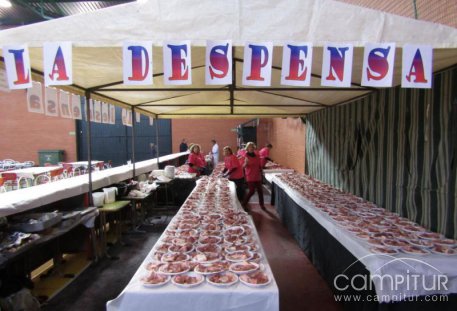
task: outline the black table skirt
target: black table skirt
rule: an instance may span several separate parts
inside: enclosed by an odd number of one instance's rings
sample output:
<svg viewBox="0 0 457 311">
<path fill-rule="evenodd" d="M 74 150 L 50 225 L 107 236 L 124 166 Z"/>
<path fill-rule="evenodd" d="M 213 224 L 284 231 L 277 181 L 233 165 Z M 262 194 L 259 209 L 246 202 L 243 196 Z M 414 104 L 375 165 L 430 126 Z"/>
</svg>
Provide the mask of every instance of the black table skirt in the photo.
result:
<svg viewBox="0 0 457 311">
<path fill-rule="evenodd" d="M 273 183 L 272 188 L 276 209 L 283 224 L 294 238 L 298 244 L 331 288 L 335 295 L 360 295 L 362 301 L 356 302 L 343 302 L 344 309 L 349 310 L 451 310 L 457 310 L 457 294 L 447 295 L 448 302 L 430 302 L 420 301 L 423 297 L 419 297 L 418 301 L 406 301 L 390 303 L 380 303 L 373 301 L 365 301 L 376 296 L 374 289 L 370 291 L 356 291 L 351 288 L 343 292 L 334 287 L 334 278 L 357 260 L 355 256 L 349 251 L 339 242 L 307 212 L 296 203 L 287 195 L 285 191 Z M 344 274 L 349 276 L 359 274 L 369 277 L 369 272 L 361 262 L 357 262 L 347 271 Z"/>
</svg>

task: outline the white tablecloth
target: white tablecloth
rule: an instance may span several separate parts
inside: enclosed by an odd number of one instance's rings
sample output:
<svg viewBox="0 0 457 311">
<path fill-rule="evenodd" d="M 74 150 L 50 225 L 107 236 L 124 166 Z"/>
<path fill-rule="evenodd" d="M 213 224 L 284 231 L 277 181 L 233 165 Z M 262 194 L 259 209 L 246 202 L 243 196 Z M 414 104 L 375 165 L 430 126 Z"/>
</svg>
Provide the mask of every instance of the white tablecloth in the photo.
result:
<svg viewBox="0 0 457 311">
<path fill-rule="evenodd" d="M 52 167 L 32 167 L 20 169 L 15 170 L 7 171 L 7 173 L 14 173 L 19 177 L 17 178 L 23 177 L 33 179 L 37 176 L 43 174 L 45 174 L 49 172 L 61 168 L 59 167 L 54 167 L 50 166 Z"/>
<path fill-rule="evenodd" d="M 148 274 L 148 270 L 145 269 L 146 264 L 152 260 L 151 255 L 155 252 L 153 248 L 136 272 L 127 286 L 117 298 L 108 302 L 107 307 L 108 311 L 128 310 L 143 311 L 149 310 L 172 311 L 220 311 L 224 310 L 241 311 L 279 311 L 279 291 L 266 259 L 264 262 L 265 270 L 273 280 L 270 284 L 261 288 L 255 288 L 249 287 L 239 282 L 235 285 L 227 288 L 217 288 L 205 282 L 197 287 L 188 289 L 178 288 L 170 282 L 165 286 L 157 288 L 147 288 L 143 287 L 140 278 Z M 234 184 L 231 182 L 231 190 L 232 196 L 236 196 Z M 259 245 L 261 245 L 257 232 L 253 230 Z M 262 257 L 266 258 L 262 248 L 261 249 Z M 160 238 L 156 245 L 161 244 Z M 255 228 L 253 224 L 251 218 L 251 225 Z"/>
<path fill-rule="evenodd" d="M 67 198 L 87 193 L 89 189 L 89 181 L 88 174 L 60 180 L 50 183 L 12 191 L 0 194 L 0 217 L 8 216 L 38 207 Z M 99 171 L 92 172 L 92 182 L 93 190 L 99 189 L 134 177 L 133 174 L 133 164 L 130 164 Z M 157 168 L 157 159 L 143 161 L 135 163 L 135 176 L 151 171 Z M 183 155 L 188 154 L 188 152 L 184 152 L 160 157 L 158 161 L 164 162 L 178 158 Z"/>
<path fill-rule="evenodd" d="M 372 276 L 374 275 L 387 276 L 384 278 L 376 278 L 373 280 L 375 287 L 376 293 L 379 297 L 383 297 L 385 302 L 396 300 L 402 300 L 406 297 L 439 294 L 446 294 L 457 293 L 457 256 L 453 255 L 441 255 L 437 254 L 421 255 L 412 255 L 401 253 L 393 255 L 386 255 L 374 254 L 370 249 L 371 245 L 360 239 L 358 239 L 351 233 L 337 224 L 337 222 L 316 207 L 297 192 L 289 187 L 276 176 L 271 179 L 277 186 L 283 189 L 290 198 L 307 212 L 322 226 L 340 243 L 358 259 L 362 263 L 363 263 Z M 442 288 L 439 290 L 428 290 L 420 283 L 415 291 L 411 283 L 407 285 L 406 278 L 404 283 L 396 282 L 397 288 L 393 288 L 390 285 L 391 280 L 388 275 L 395 277 L 399 275 L 407 276 L 411 282 L 416 274 L 421 276 L 419 278 L 422 283 L 422 275 L 427 281 L 431 282 L 441 275 L 446 275 L 448 280 L 446 284 L 447 289 Z M 426 283 L 426 287 L 431 288 L 431 283 Z"/>
<path fill-rule="evenodd" d="M 74 168 L 88 167 L 88 161 L 80 161 L 76 162 L 66 162 L 66 164 L 72 165 L 73 169 Z M 91 165 L 96 165 L 103 162 L 104 161 L 92 160 L 91 163 Z"/>
</svg>

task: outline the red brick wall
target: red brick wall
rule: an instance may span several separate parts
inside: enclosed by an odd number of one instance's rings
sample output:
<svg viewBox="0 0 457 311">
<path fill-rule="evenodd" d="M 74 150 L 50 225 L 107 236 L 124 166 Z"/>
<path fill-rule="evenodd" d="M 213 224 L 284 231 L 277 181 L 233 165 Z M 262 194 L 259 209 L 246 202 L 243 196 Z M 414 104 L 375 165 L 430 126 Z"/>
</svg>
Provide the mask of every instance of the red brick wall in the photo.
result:
<svg viewBox="0 0 457 311">
<path fill-rule="evenodd" d="M 416 0 L 417 17 L 418 19 L 442 24 L 457 28 L 457 0 Z M 414 6 L 413 5 L 413 0 L 382 0 L 384 1 L 376 0 L 337 0 L 339 1 L 360 6 L 387 12 L 393 14 L 399 15 L 411 18 L 415 18 Z"/>
<path fill-rule="evenodd" d="M 204 153 L 206 154 L 212 149 L 211 139 L 215 139 L 217 141 L 220 148 L 220 160 L 222 157 L 222 148 L 227 145 L 235 148 L 237 141 L 237 137 L 236 132 L 231 131 L 231 129 L 235 128 L 240 124 L 249 120 L 245 119 L 174 119 L 172 122 L 172 149 L 174 153 L 179 151 L 179 145 L 182 139 L 186 138 L 189 143 L 196 143 L 200 144 Z"/>
<path fill-rule="evenodd" d="M 300 118 L 289 118 L 285 119 L 277 118 L 272 119 L 262 119 L 260 122 L 257 133 L 259 146 L 261 147 L 268 142 L 272 144 L 273 148 L 270 153 L 272 159 L 276 162 L 284 166 L 292 168 L 303 173 L 305 168 L 305 150 L 306 128 Z"/>
<path fill-rule="evenodd" d="M 22 90 L 4 92 L 0 91 L 0 132 L 2 136 L 0 140 L 0 159 L 10 158 L 19 161 L 33 160 L 38 166 L 38 150 L 55 149 L 65 150 L 64 157 L 64 161 L 72 161 L 76 160 L 76 137 L 70 135 L 70 132 L 75 132 L 75 121 L 71 119 L 66 119 L 59 117 L 51 117 L 35 113 L 30 113 L 27 111 L 26 96 L 26 91 Z"/>
</svg>

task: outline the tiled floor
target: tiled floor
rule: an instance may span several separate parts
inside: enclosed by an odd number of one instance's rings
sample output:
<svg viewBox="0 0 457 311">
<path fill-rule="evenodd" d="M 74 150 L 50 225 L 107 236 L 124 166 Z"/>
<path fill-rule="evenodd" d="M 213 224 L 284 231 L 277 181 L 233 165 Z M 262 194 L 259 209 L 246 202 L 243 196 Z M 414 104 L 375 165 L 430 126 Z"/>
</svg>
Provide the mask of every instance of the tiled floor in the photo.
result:
<svg viewBox="0 0 457 311">
<path fill-rule="evenodd" d="M 342 305 L 335 302 L 331 290 L 312 264 L 304 254 L 287 230 L 280 222 L 273 206 L 266 205 L 268 211 L 262 211 L 257 203 L 250 203 L 251 213 L 258 231 L 263 247 L 279 288 L 280 298 L 280 311 L 317 310 L 342 310 Z"/>
</svg>

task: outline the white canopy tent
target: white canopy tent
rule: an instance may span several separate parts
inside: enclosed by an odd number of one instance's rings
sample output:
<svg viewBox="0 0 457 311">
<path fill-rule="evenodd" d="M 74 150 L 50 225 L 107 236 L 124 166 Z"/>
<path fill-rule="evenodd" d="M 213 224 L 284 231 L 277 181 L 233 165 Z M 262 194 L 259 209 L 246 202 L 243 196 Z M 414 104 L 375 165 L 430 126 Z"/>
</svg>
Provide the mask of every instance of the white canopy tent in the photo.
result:
<svg viewBox="0 0 457 311">
<path fill-rule="evenodd" d="M 394 78 L 394 85 L 400 85 L 401 61 L 401 47 L 407 43 L 431 45 L 434 49 L 433 62 L 433 72 L 439 71 L 457 63 L 457 29 L 437 24 L 401 17 L 330 0 L 200 0 L 142 0 L 80 15 L 76 15 L 17 28 L 0 31 L 0 42 L 4 45 L 27 43 L 30 48 L 30 57 L 36 80 L 41 80 L 40 74 L 43 70 L 42 47 L 44 42 L 59 41 L 70 41 L 73 45 L 73 86 L 67 89 L 93 98 L 127 107 L 135 107 L 135 111 L 161 118 L 224 117 L 255 117 L 298 116 L 331 106 L 337 105 L 368 94 L 376 89 L 360 86 L 362 66 L 363 47 L 366 43 L 393 42 L 397 44 Z M 122 82 L 122 43 L 128 40 L 152 40 L 154 45 L 154 84 L 149 87 L 125 86 Z M 306 41 L 314 44 L 311 87 L 303 88 L 280 86 L 282 54 L 282 44 L 288 41 Z M 352 43 L 355 47 L 351 88 L 332 88 L 320 86 L 322 58 L 322 46 L 328 42 Z M 274 45 L 272 87 L 243 87 L 241 82 L 243 62 L 243 46 L 246 41 L 272 41 Z M 185 40 L 192 42 L 192 85 L 184 87 L 163 85 L 162 44 L 165 40 Z M 206 40 L 216 40 L 231 39 L 234 45 L 234 83 L 226 86 L 205 86 L 204 68 Z"/>
</svg>

